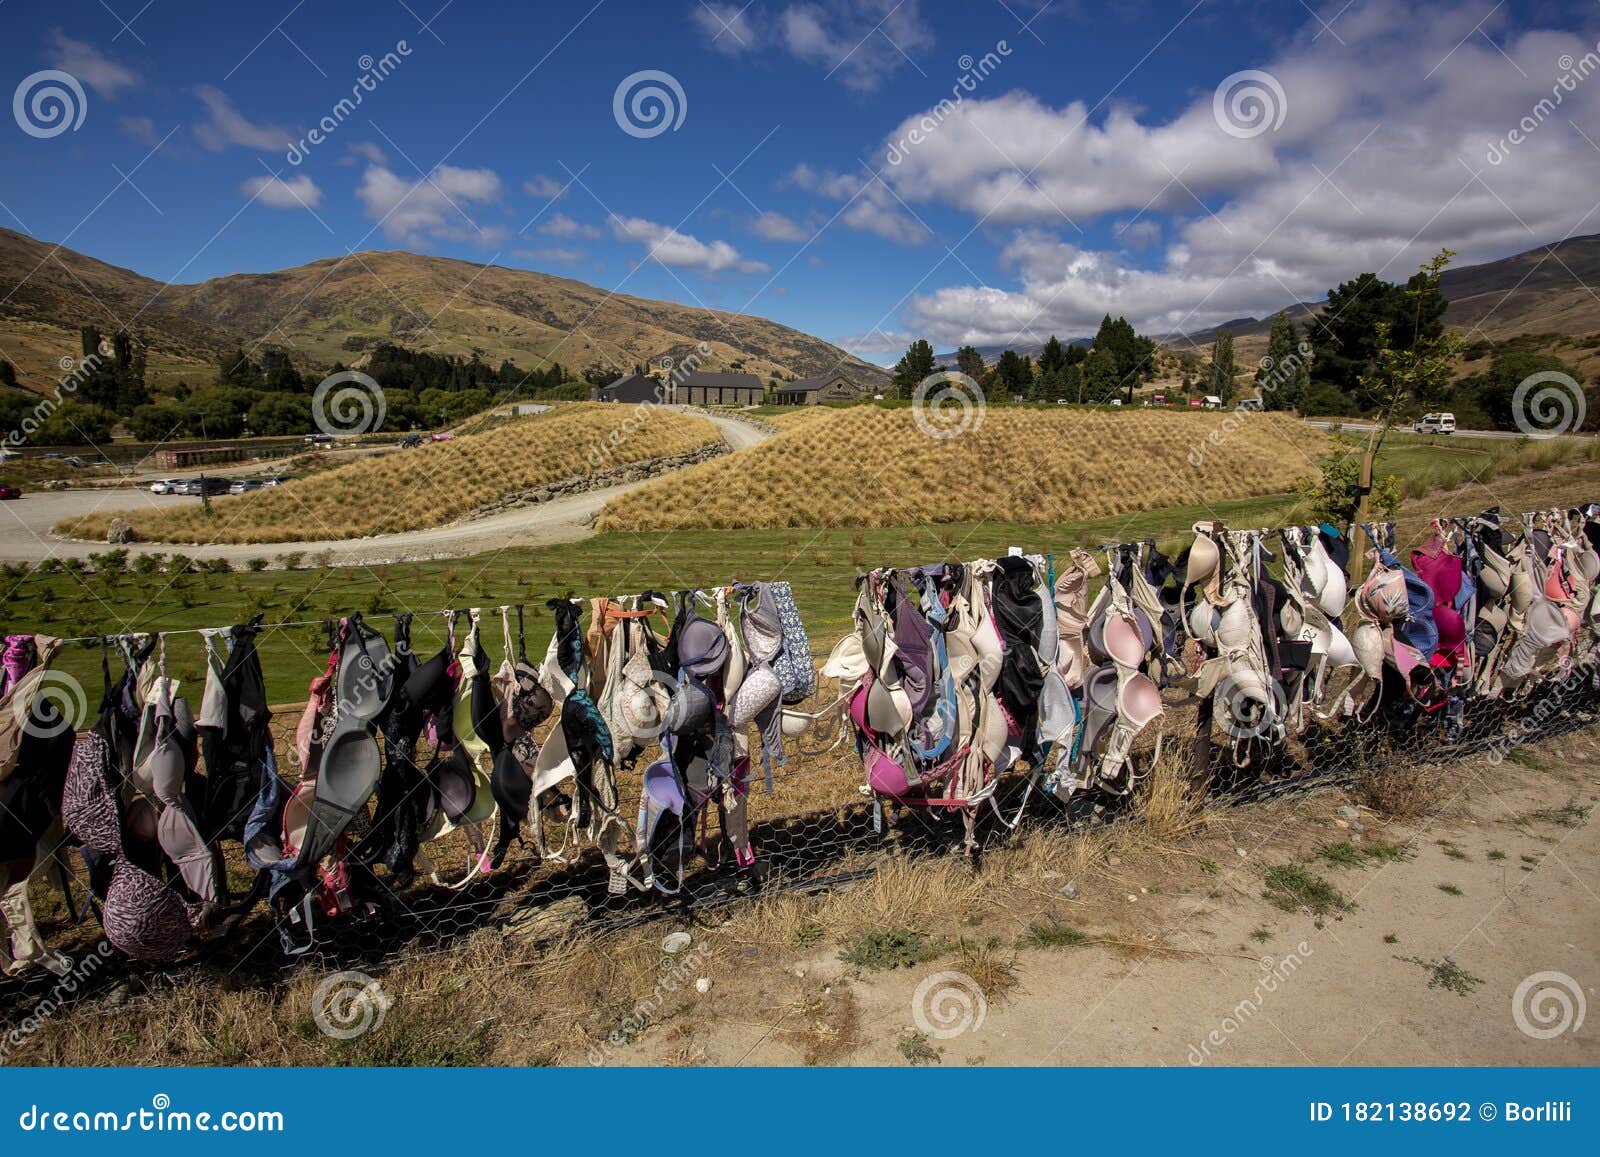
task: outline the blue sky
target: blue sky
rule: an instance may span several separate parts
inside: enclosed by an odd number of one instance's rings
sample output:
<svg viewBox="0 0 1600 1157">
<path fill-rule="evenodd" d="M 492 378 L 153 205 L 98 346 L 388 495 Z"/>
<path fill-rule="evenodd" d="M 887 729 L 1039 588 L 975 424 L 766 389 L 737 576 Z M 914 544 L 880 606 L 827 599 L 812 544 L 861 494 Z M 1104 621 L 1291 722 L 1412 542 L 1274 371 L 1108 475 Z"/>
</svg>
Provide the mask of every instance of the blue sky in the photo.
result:
<svg viewBox="0 0 1600 1157">
<path fill-rule="evenodd" d="M 0 133 L 0 223 L 165 281 L 259 272 L 361 250 L 401 248 L 556 273 L 622 292 L 768 316 L 884 360 L 911 336 L 986 342 L 1085 333 L 1106 309 L 1149 329 L 1195 328 L 1309 297 L 1368 267 L 1401 277 L 1444 243 L 1479 261 L 1600 228 L 1600 79 L 1584 72 L 1600 31 L 1595 3 L 1242 2 L 826 0 L 741 4 L 734 0 L 496 4 L 435 0 L 199 5 L 167 0 L 10 1 L 1 8 L 9 85 L 30 118 L 28 80 L 46 68 L 68 72 L 82 93 L 82 125 L 49 136 L 47 119 Z M 669 127 L 617 119 L 619 84 L 639 72 L 632 91 L 655 86 L 675 106 Z M 1243 105 L 1219 104 L 1219 85 L 1245 69 Z M 329 116 L 334 126 L 318 144 L 306 134 Z M 359 107 L 336 111 L 367 76 Z M 1535 126 L 1514 143 L 1505 136 L 1531 116 Z"/>
</svg>

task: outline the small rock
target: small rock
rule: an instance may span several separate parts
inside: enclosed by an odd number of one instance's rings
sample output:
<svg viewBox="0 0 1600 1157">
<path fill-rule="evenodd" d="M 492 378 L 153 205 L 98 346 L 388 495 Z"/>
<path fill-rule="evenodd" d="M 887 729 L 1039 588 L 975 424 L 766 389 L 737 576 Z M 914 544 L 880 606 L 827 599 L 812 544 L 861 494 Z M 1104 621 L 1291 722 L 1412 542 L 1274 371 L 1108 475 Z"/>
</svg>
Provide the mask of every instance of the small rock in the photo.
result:
<svg viewBox="0 0 1600 1157">
<path fill-rule="evenodd" d="M 1120 866 L 1121 862 L 1120 858 L 1114 854 L 1108 857 L 1107 862 L 1108 866 L 1113 867 Z"/>
<path fill-rule="evenodd" d="M 1337 814 L 1347 819 L 1354 819 L 1359 818 L 1359 810 L 1353 806 L 1349 805 L 1341 805 L 1336 810 Z"/>
<path fill-rule="evenodd" d="M 1242 848 L 1236 848 L 1237 855 L 1242 859 L 1247 858 L 1248 854 L 1246 850 Z"/>
<path fill-rule="evenodd" d="M 115 1008 L 124 1005 L 128 999 L 130 994 L 129 985 L 125 982 L 120 982 L 108 992 L 105 998 L 105 1004 L 109 1007 Z"/>
<path fill-rule="evenodd" d="M 697 993 L 702 994 L 709 992 L 712 986 L 712 979 L 703 977 L 697 979 L 695 985 Z"/>
<path fill-rule="evenodd" d="M 1366 830 L 1363 822 L 1359 820 L 1350 821 L 1350 829 L 1354 832 L 1358 833 L 1363 832 Z"/>
<path fill-rule="evenodd" d="M 136 537 L 131 524 L 125 519 L 119 517 L 113 519 L 108 526 L 107 541 L 108 545 L 120 545 L 134 542 Z"/>
<path fill-rule="evenodd" d="M 1074 881 L 1070 881 L 1060 889 L 1060 893 L 1068 899 L 1077 899 L 1080 894 L 1079 885 Z"/>
<path fill-rule="evenodd" d="M 661 950 L 668 955 L 677 955 L 689 947 L 691 943 L 691 935 L 685 931 L 679 930 L 668 934 L 661 943 Z"/>
<path fill-rule="evenodd" d="M 1349 837 L 1349 843 L 1354 844 L 1361 844 L 1363 838 L 1360 833 L 1352 833 Z"/>
<path fill-rule="evenodd" d="M 1147 887 L 1141 886 L 1139 890 L 1141 894 L 1148 894 L 1149 890 Z"/>
<path fill-rule="evenodd" d="M 752 947 L 745 950 L 745 954 L 746 958 L 753 959 L 757 957 L 758 953 L 758 948 Z"/>
<path fill-rule="evenodd" d="M 1129 893 L 1126 897 L 1127 902 L 1133 903 L 1137 901 L 1137 895 Z"/>
<path fill-rule="evenodd" d="M 806 974 L 804 967 L 797 967 L 795 970 L 795 974 L 797 978 L 804 978 Z"/>
<path fill-rule="evenodd" d="M 1350 821 L 1343 819 L 1334 819 L 1332 824 L 1341 829 L 1347 829 L 1351 827 Z"/>
</svg>

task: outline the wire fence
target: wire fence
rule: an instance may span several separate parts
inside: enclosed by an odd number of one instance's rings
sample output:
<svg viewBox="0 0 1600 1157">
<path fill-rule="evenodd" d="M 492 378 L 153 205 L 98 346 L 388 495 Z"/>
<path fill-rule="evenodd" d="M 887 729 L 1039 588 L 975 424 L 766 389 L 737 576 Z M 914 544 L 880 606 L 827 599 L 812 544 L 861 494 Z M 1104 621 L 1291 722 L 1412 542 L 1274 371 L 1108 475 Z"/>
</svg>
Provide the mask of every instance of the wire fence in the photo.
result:
<svg viewBox="0 0 1600 1157">
<path fill-rule="evenodd" d="M 722 835 L 713 804 L 689 810 L 680 823 L 657 829 L 650 860 L 669 895 L 654 888 L 611 894 L 606 862 L 592 846 L 541 858 L 525 843 L 497 870 L 456 888 L 436 884 L 424 873 L 403 890 L 392 890 L 381 868 L 361 882 L 375 901 L 365 910 L 318 922 L 316 946 L 303 956 L 285 960 L 274 922 L 263 905 L 225 940 L 197 948 L 191 958 L 163 968 L 112 958 L 62 1001 L 57 978 L 42 973 L 0 983 L 0 1023 L 14 1025 L 30 1015 L 47 996 L 74 1007 L 139 974 L 155 987 L 175 977 L 275 986 L 294 970 L 382 969 L 399 961 L 456 951 L 477 935 L 515 936 L 535 946 L 581 930 L 605 932 L 667 917 L 697 922 L 719 907 L 765 896 L 840 888 L 872 875 L 889 857 L 962 855 L 965 825 L 955 809 L 876 806 L 843 718 L 826 714 L 824 724 L 794 741 L 787 764 L 775 769 L 770 793 L 763 787 L 756 750 L 748 806 L 753 863 L 741 867 Z M 1169 694 L 1164 715 L 1142 738 L 1136 760 L 1147 776 L 1155 765 L 1186 777 L 1198 807 L 1234 808 L 1316 787 L 1347 785 L 1427 767 L 1447 768 L 1482 759 L 1494 768 L 1516 759 L 1518 749 L 1587 728 L 1600 718 L 1600 684 L 1593 663 L 1585 662 L 1504 699 L 1472 699 L 1458 723 L 1393 702 L 1365 722 L 1349 716 L 1316 720 L 1275 748 L 1259 750 L 1248 769 L 1235 766 L 1230 747 L 1213 739 L 1200 702 Z M 1031 829 L 1139 822 L 1139 791 L 1123 798 L 1080 792 L 1064 799 L 1043 788 L 1042 769 L 1019 768 L 1000 777 L 994 799 L 979 808 L 973 871 L 982 872 L 982 859 Z M 49 942 L 81 960 L 101 941 L 92 915 L 74 924 L 60 900 L 39 883 L 34 892 L 41 930 Z M 459 832 L 427 848 L 442 877 L 465 875 L 472 852 Z M 638 799 L 649 754 L 618 774 L 619 811 L 626 815 Z M 546 814 L 546 847 L 562 842 L 561 813 Z M 251 873 L 234 854 L 228 864 L 233 883 L 247 888 Z M 824 685 L 815 700 L 825 705 L 837 691 Z"/>
</svg>

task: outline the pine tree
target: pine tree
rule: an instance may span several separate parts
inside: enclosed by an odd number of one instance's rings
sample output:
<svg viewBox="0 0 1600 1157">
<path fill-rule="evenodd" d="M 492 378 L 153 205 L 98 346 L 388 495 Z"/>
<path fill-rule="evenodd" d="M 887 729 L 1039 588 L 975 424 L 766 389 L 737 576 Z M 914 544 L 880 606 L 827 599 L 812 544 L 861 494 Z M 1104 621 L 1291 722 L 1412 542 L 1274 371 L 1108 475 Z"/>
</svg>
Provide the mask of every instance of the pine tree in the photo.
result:
<svg viewBox="0 0 1600 1157">
<path fill-rule="evenodd" d="M 962 347 L 957 353 L 957 367 L 959 371 L 976 381 L 982 383 L 986 370 L 982 355 L 970 344 Z"/>
<path fill-rule="evenodd" d="M 1231 401 L 1235 391 L 1234 377 L 1235 373 L 1234 346 L 1232 331 L 1224 330 L 1217 335 L 1213 350 L 1209 392 L 1218 397 L 1225 403 Z"/>
<path fill-rule="evenodd" d="M 1297 351 L 1298 334 L 1294 323 L 1285 311 L 1280 311 L 1272 320 L 1266 362 L 1254 378 L 1260 392 L 1263 408 L 1270 410 L 1294 410 L 1298 408 L 1309 377 L 1309 368 L 1304 357 Z"/>
<path fill-rule="evenodd" d="M 923 339 L 916 339 L 910 345 L 906 353 L 895 366 L 892 376 L 893 396 L 904 399 L 910 398 L 918 385 L 937 369 L 931 344 Z"/>
</svg>

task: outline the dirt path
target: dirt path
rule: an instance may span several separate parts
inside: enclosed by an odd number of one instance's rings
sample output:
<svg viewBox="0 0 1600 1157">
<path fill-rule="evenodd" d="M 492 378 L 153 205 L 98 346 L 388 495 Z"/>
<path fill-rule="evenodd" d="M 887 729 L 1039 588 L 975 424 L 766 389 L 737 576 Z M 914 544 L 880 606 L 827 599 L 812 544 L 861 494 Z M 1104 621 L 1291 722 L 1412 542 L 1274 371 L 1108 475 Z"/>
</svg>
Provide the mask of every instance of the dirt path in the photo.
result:
<svg viewBox="0 0 1600 1157">
<path fill-rule="evenodd" d="M 855 1010 L 844 1033 L 858 1043 L 830 1061 L 849 1064 L 1164 1065 L 1600 1065 L 1600 827 L 1571 806 L 1592 809 L 1600 793 L 1600 764 L 1589 750 L 1587 762 L 1560 772 L 1502 764 L 1502 778 L 1437 822 L 1367 833 L 1364 839 L 1412 843 L 1415 858 L 1382 866 L 1318 867 L 1356 906 L 1338 919 L 1283 912 L 1261 898 L 1262 869 L 1285 858 L 1269 839 L 1241 835 L 1245 853 L 1204 884 L 1191 859 L 1163 872 L 1144 864 L 1083 881 L 1083 899 L 1061 906 L 1067 918 L 1094 907 L 1081 926 L 1092 936 L 1128 945 L 1027 949 L 1014 953 L 1015 986 L 988 999 L 982 1022 L 945 1039 L 926 1033 L 906 1051 L 920 984 L 960 995 L 959 982 L 929 980 L 960 966 L 947 960 L 883 972 L 862 972 L 840 961 L 838 946 L 806 956 L 713 979 L 721 993 L 714 1028 L 626 1052 L 624 1062 L 795 1065 L 818 1036 L 816 1007 L 843 994 Z M 1572 979 L 1566 995 L 1590 1005 L 1584 1026 L 1539 1040 L 1518 1028 L 1512 996 L 1527 978 L 1546 971 Z M 1341 795 L 1325 790 L 1307 809 L 1333 840 L 1349 834 L 1336 826 Z M 980 940 L 1012 913 L 999 904 L 993 917 L 971 931 Z M 1060 889 L 1056 879 L 1036 882 L 1040 896 Z"/>
<path fill-rule="evenodd" d="M 132 554 L 179 551 L 195 559 L 225 558 L 235 562 L 293 552 L 330 553 L 331 565 L 374 564 L 468 555 L 509 546 L 537 546 L 582 540 L 594 534 L 591 522 L 608 500 L 652 481 L 641 480 L 565 497 L 487 517 L 428 530 L 355 539 L 245 545 L 227 544 L 196 546 L 155 543 L 130 545 Z M 0 562 L 35 562 L 51 557 L 81 556 L 108 549 L 104 543 L 58 538 L 49 529 L 62 520 L 105 511 L 155 508 L 198 501 L 190 497 L 151 494 L 146 488 L 43 490 L 0 505 Z M 732 415 L 705 413 L 736 452 L 770 437 L 767 430 Z"/>
</svg>

